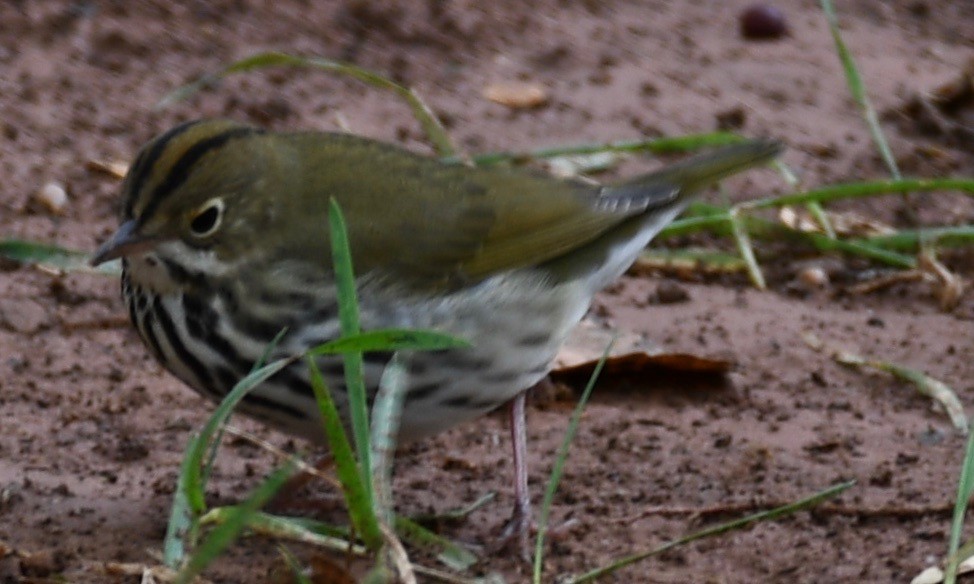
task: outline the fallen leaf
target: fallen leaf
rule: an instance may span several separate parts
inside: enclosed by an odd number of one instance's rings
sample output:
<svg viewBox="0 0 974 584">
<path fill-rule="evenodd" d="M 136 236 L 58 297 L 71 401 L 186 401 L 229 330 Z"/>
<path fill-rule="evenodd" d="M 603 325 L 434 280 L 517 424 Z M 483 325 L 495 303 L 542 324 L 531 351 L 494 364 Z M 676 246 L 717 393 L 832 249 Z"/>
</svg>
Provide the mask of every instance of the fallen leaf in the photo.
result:
<svg viewBox="0 0 974 584">
<path fill-rule="evenodd" d="M 730 357 L 707 357 L 684 353 L 663 353 L 642 335 L 629 334 L 615 337 L 613 349 L 602 370 L 601 379 L 624 376 L 658 376 L 663 374 L 688 375 L 711 377 L 723 377 L 736 365 Z M 554 381 L 573 385 L 580 381 L 584 383 L 591 374 L 613 337 L 613 333 L 585 319 L 569 337 L 556 358 L 550 376 Z"/>
</svg>

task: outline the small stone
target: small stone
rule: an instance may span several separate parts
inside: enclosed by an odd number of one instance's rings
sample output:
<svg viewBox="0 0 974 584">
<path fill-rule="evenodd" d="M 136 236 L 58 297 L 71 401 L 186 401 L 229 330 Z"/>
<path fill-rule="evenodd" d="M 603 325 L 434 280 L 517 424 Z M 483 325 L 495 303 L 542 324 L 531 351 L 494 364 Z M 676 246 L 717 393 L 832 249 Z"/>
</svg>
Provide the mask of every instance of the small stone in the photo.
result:
<svg viewBox="0 0 974 584">
<path fill-rule="evenodd" d="M 829 277 L 826 271 L 820 267 L 809 267 L 801 270 L 798 274 L 798 281 L 805 287 L 811 289 L 816 289 L 825 287 L 829 282 Z"/>
<path fill-rule="evenodd" d="M 14 332 L 25 333 L 29 334 L 37 331 L 48 323 L 48 314 L 44 307 L 35 301 L 28 299 L 6 298 L 8 299 L 0 299 L 0 326 Z"/>
<path fill-rule="evenodd" d="M 55 182 L 49 182 L 42 186 L 34 195 L 34 200 L 39 204 L 41 208 L 52 214 L 60 215 L 64 214 L 68 201 L 68 196 L 65 187 L 59 183 Z"/>
<path fill-rule="evenodd" d="M 689 301 L 690 297 L 689 292 L 682 286 L 674 282 L 668 281 L 663 281 L 658 284 L 656 291 L 655 300 L 661 304 L 672 304 Z"/>
<path fill-rule="evenodd" d="M 716 114 L 717 130 L 730 131 L 742 129 L 746 121 L 746 111 L 739 105 Z"/>
<path fill-rule="evenodd" d="M 749 7 L 742 12 L 739 19 L 741 33 L 744 38 L 754 40 L 768 40 L 777 39 L 787 35 L 789 30 L 784 13 L 775 6 L 763 4 L 756 4 Z"/>
</svg>

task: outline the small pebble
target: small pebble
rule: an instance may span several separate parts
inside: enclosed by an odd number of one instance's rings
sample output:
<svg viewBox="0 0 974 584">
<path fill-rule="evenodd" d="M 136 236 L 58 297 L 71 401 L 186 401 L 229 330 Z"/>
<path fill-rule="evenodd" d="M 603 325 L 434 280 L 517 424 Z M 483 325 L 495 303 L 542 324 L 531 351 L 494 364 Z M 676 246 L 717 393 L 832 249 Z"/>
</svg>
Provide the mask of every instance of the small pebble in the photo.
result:
<svg viewBox="0 0 974 584">
<path fill-rule="evenodd" d="M 0 328 L 14 332 L 30 334 L 38 331 L 49 324 L 49 315 L 44 306 L 30 299 L 6 298 L 0 298 Z"/>
<path fill-rule="evenodd" d="M 741 34 L 744 38 L 753 40 L 757 39 L 766 40 L 777 39 L 787 35 L 789 30 L 784 13 L 777 7 L 765 4 L 755 4 L 744 10 L 739 17 Z"/>
<path fill-rule="evenodd" d="M 690 297 L 689 292 L 682 286 L 676 283 L 669 281 L 663 281 L 658 284 L 656 291 L 655 300 L 661 304 L 672 304 L 689 301 Z"/>
<path fill-rule="evenodd" d="M 56 182 L 49 182 L 40 188 L 35 194 L 34 199 L 43 209 L 53 214 L 61 215 L 65 211 L 68 201 L 68 197 L 67 192 L 63 185 Z"/>
<path fill-rule="evenodd" d="M 821 288 L 825 286 L 829 283 L 829 277 L 825 270 L 820 267 L 808 267 L 800 271 L 798 275 L 798 280 L 806 287 L 811 289 L 816 288 Z"/>
</svg>

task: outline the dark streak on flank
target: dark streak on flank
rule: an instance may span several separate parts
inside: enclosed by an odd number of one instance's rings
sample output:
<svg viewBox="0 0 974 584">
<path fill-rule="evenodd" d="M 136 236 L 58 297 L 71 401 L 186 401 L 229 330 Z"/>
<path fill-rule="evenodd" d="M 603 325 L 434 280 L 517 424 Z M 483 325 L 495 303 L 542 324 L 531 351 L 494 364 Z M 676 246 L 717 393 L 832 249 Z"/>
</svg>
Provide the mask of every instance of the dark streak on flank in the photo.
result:
<svg viewBox="0 0 974 584">
<path fill-rule="evenodd" d="M 124 211 L 124 219 L 128 220 L 133 218 L 135 199 L 144 186 L 149 177 L 149 173 L 163 153 L 168 143 L 194 125 L 198 124 L 201 120 L 194 120 L 179 125 L 167 131 L 153 142 L 150 148 L 143 149 L 129 170 L 127 179 L 128 183 Z"/>
<path fill-rule="evenodd" d="M 158 206 L 186 181 L 197 162 L 205 155 L 220 148 L 233 139 L 254 134 L 264 133 L 260 129 L 249 127 L 235 127 L 199 141 L 186 150 L 183 154 L 172 166 L 162 183 L 158 185 L 149 198 L 146 206 L 139 218 L 140 224 L 144 224 L 154 213 Z"/>
<path fill-rule="evenodd" d="M 255 317 L 248 312 L 240 309 L 240 305 L 235 294 L 228 288 L 222 288 L 217 291 L 223 302 L 233 327 L 242 334 L 263 342 L 268 343 L 285 327 L 291 328 L 293 321 L 283 322 L 263 320 Z"/>
<path fill-rule="evenodd" d="M 443 382 L 437 381 L 414 386 L 410 386 L 407 391 L 405 397 L 406 402 L 413 402 L 425 399 L 443 387 Z"/>
</svg>

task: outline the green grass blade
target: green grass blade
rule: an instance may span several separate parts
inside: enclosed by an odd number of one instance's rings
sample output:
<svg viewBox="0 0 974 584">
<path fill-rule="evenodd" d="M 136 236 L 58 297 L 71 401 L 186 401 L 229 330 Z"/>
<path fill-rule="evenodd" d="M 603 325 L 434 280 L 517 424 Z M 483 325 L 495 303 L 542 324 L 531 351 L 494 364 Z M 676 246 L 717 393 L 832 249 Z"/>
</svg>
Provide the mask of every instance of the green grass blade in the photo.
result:
<svg viewBox="0 0 974 584">
<path fill-rule="evenodd" d="M 405 329 L 379 329 L 346 336 L 317 346 L 309 350 L 308 354 L 316 356 L 346 353 L 351 351 L 364 352 L 410 350 L 437 350 L 470 347 L 469 342 L 447 335 L 433 331 Z"/>
<path fill-rule="evenodd" d="M 831 238 L 819 233 L 799 231 L 773 221 L 749 215 L 738 214 L 749 236 L 775 240 L 788 239 L 809 245 L 822 252 L 836 251 L 877 261 L 891 266 L 910 269 L 916 266 L 914 257 L 883 249 L 867 241 L 857 240 L 849 241 Z M 660 232 L 656 240 L 663 240 L 667 237 L 683 235 L 702 230 L 709 230 L 719 234 L 731 234 L 729 217 L 731 210 L 712 205 L 700 203 L 691 206 L 691 211 L 700 215 L 675 221 Z M 745 204 L 741 204 L 733 209 L 740 211 Z"/>
<path fill-rule="evenodd" d="M 961 560 L 958 553 L 963 530 L 964 519 L 969 501 L 974 491 L 974 432 L 969 433 L 959 479 L 949 539 L 949 543 L 945 573 L 944 584 L 955 584 L 958 566 Z"/>
<path fill-rule="evenodd" d="M 199 439 L 198 432 L 189 442 L 181 460 L 180 473 L 171 508 L 167 529 L 163 542 L 163 565 L 175 570 L 184 563 L 186 552 L 186 540 L 196 540 L 198 509 L 195 511 L 188 492 L 188 485 L 192 484 L 201 485 L 206 483 L 199 481 L 192 481 L 188 478 L 191 474 L 200 472 L 198 461 L 194 464 L 193 452 L 198 449 L 196 443 Z M 203 500 L 203 491 L 197 490 L 192 497 L 199 500 Z"/>
<path fill-rule="evenodd" d="M 766 290 L 766 282 L 756 259 L 747 230 L 744 226 L 740 214 L 732 210 L 728 218 L 731 228 L 734 240 L 740 255 L 747 267 L 747 271 L 752 282 L 757 289 L 762 290 Z"/>
<path fill-rule="evenodd" d="M 669 249 L 659 248 L 648 248 L 640 254 L 637 266 L 641 267 L 662 268 L 672 267 L 677 268 L 690 267 L 704 273 L 729 273 L 747 270 L 746 264 L 739 255 L 716 250 L 696 248 Z"/>
<path fill-rule="evenodd" d="M 967 434 L 969 430 L 968 419 L 965 414 L 963 406 L 954 390 L 943 382 L 928 375 L 922 371 L 887 361 L 867 358 L 848 352 L 843 351 L 835 354 L 833 358 L 841 364 L 857 367 L 866 367 L 886 372 L 897 378 L 911 383 L 919 393 L 938 402 L 944 409 L 956 429 L 963 434 Z"/>
<path fill-rule="evenodd" d="M 378 515 L 385 525 L 392 526 L 394 521 L 392 482 L 392 470 L 407 381 L 407 371 L 402 354 L 397 352 L 386 366 L 380 381 L 379 388 L 374 402 L 371 423 L 371 444 L 373 459 L 373 488 Z"/>
<path fill-rule="evenodd" d="M 191 535 L 196 531 L 192 527 L 197 518 L 204 512 L 206 507 L 204 498 L 206 482 L 204 471 L 209 446 L 219 429 L 246 394 L 291 363 L 296 359 L 288 358 L 277 360 L 250 373 L 237 383 L 215 410 L 199 433 L 191 439 L 182 463 L 164 543 L 164 563 L 171 567 L 178 566 L 185 549 L 182 542 L 187 535 Z"/>
<path fill-rule="evenodd" d="M 787 195 L 750 200 L 735 205 L 740 209 L 758 209 L 814 202 L 823 203 L 844 199 L 869 197 L 886 194 L 900 194 L 912 192 L 943 191 L 959 191 L 968 195 L 974 195 L 974 178 L 938 178 L 936 179 L 904 179 L 871 181 L 833 185 Z"/>
<path fill-rule="evenodd" d="M 370 550 L 377 550 L 383 543 L 382 534 L 373 505 L 373 499 L 363 481 L 362 474 L 347 437 L 341 418 L 326 386 L 322 375 L 313 358 L 309 356 L 307 360 L 310 371 L 310 379 L 322 419 L 329 449 L 336 464 L 336 473 L 341 484 L 352 524 Z"/>
<path fill-rule="evenodd" d="M 337 201 L 332 197 L 330 201 L 329 218 L 330 235 L 339 306 L 342 336 L 353 336 L 361 333 L 354 275 L 345 222 Z M 362 476 L 370 502 L 370 507 L 374 509 L 371 454 L 369 439 L 369 418 L 364 380 L 362 354 L 358 352 L 347 352 L 343 354 L 352 431 L 356 454 Z"/>
<path fill-rule="evenodd" d="M 901 173 L 880 126 L 876 112 L 869 99 L 862 79 L 852 55 L 845 44 L 842 37 L 837 17 L 831 0 L 821 0 L 821 5 L 826 16 L 836 49 L 844 70 L 850 91 L 854 99 L 862 111 L 873 140 L 893 178 L 897 179 L 901 178 Z"/>
<path fill-rule="evenodd" d="M 271 473 L 259 487 L 239 506 L 211 531 L 176 576 L 175 584 L 188 584 L 232 544 L 247 525 L 250 519 L 284 484 L 294 471 L 293 466 L 287 465 Z"/>
<path fill-rule="evenodd" d="M 368 549 L 351 541 L 348 529 L 344 529 L 313 520 L 295 517 L 282 517 L 258 511 L 251 516 L 248 522 L 248 527 L 253 533 L 277 539 L 285 539 L 356 556 L 363 556 L 368 553 Z M 209 511 L 202 521 L 206 523 L 222 523 L 226 517 L 234 512 L 235 507 L 221 507 Z"/>
<path fill-rule="evenodd" d="M 318 58 L 305 57 L 278 52 L 264 52 L 242 59 L 231 64 L 219 71 L 205 76 L 166 95 L 156 106 L 160 108 L 184 99 L 223 78 L 232 74 L 241 73 L 264 68 L 285 66 L 296 67 L 309 67 L 349 76 L 377 88 L 391 91 L 405 101 L 440 156 L 454 156 L 455 150 L 442 124 L 427 105 L 412 89 L 399 85 L 387 77 L 355 65 Z"/>
<path fill-rule="evenodd" d="M 921 230 L 901 230 L 893 234 L 873 236 L 862 240 L 854 240 L 887 249 L 911 252 L 918 252 L 923 244 L 928 244 L 940 247 L 974 245 L 974 226 L 968 225 L 962 226 L 932 227 Z"/>
<path fill-rule="evenodd" d="M 97 267 L 90 266 L 89 262 L 91 254 L 54 245 L 40 243 L 17 239 L 0 240 L 0 257 L 25 265 L 33 265 L 59 272 L 82 272 L 116 276 L 120 275 L 121 270 L 119 261 L 108 262 Z"/>
<path fill-rule="evenodd" d="M 553 467 L 546 486 L 539 514 L 533 562 L 533 583 L 541 584 L 541 577 L 544 540 L 553 500 L 563 474 L 564 468 L 572 442 L 576 434 L 585 406 L 615 342 L 615 337 L 608 344 L 599 361 L 596 365 L 570 418 L 565 434 L 554 461 Z"/>
<path fill-rule="evenodd" d="M 204 488 L 209 481 L 216 459 L 225 429 L 225 424 L 219 424 L 211 440 L 209 440 L 209 452 L 202 470 L 202 476 L 201 483 Z M 287 332 L 287 328 L 283 328 L 269 343 L 260 357 L 253 365 L 250 372 L 252 373 L 258 370 L 262 367 L 269 361 L 271 356 L 276 349 Z"/>
<path fill-rule="evenodd" d="M 405 517 L 395 516 L 395 532 L 405 541 L 416 547 L 432 553 L 446 566 L 457 571 L 463 571 L 474 565 L 477 561 L 477 557 L 471 552 L 465 548 L 423 527 L 417 523 Z"/>
<path fill-rule="evenodd" d="M 599 568 L 573 578 L 569 580 L 570 584 L 580 584 L 593 581 L 599 578 L 615 572 L 620 569 L 668 550 L 693 541 L 722 534 L 733 530 L 740 529 L 754 523 L 771 520 L 809 508 L 837 495 L 855 485 L 855 480 L 834 485 L 812 495 L 789 504 L 766 511 L 760 512 L 735 520 L 704 529 L 684 537 L 666 543 L 651 550 L 624 557 L 605 567 Z"/>
</svg>

